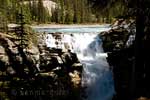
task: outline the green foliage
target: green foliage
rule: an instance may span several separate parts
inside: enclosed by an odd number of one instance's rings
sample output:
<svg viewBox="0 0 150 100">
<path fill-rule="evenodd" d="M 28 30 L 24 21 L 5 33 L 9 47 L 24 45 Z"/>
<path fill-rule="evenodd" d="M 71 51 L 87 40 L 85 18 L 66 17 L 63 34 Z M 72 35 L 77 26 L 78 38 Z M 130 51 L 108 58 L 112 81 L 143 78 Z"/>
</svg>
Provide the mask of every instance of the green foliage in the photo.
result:
<svg viewBox="0 0 150 100">
<path fill-rule="evenodd" d="M 42 0 L 28 0 L 28 2 L 24 0 L 23 1 L 17 0 L 0 0 L 1 4 L 0 9 L 0 13 L 4 16 L 5 16 L 9 23 L 15 23 L 16 21 L 16 14 L 21 12 L 21 8 L 25 18 L 25 22 L 29 24 L 33 22 L 45 23 L 49 21 L 50 21 L 50 16 L 48 11 L 43 5 L 43 4 Z"/>
<path fill-rule="evenodd" d="M 0 32 L 6 32 L 7 30 L 7 18 L 5 16 L 4 17 L 0 11 Z"/>
<path fill-rule="evenodd" d="M 33 44 L 37 46 L 38 45 L 38 35 L 33 30 L 30 26 L 26 25 L 24 26 L 25 32 L 26 33 L 26 36 L 25 37 L 28 40 L 28 43 L 27 43 L 29 45 L 30 48 L 30 45 L 33 45 Z M 32 43 L 32 44 L 31 44 Z"/>
<path fill-rule="evenodd" d="M 15 23 L 16 21 L 16 13 L 20 12 L 21 7 L 23 9 L 23 13 L 25 18 L 25 22 L 29 24 L 35 22 L 40 24 L 43 23 L 47 23 L 52 22 L 64 24 L 78 23 L 82 23 L 101 22 L 105 18 L 109 20 L 110 20 L 114 17 L 122 15 L 123 13 L 126 9 L 120 2 L 122 1 L 118 0 L 116 1 L 118 2 L 113 4 L 113 5 L 102 10 L 101 9 L 103 8 L 97 7 L 96 11 L 97 10 L 99 10 L 98 14 L 95 10 L 92 9 L 92 2 L 91 5 L 88 1 L 90 0 L 54 0 L 52 1 L 56 2 L 56 6 L 52 11 L 52 15 L 50 15 L 48 9 L 43 6 L 43 0 L 23 0 L 23 2 L 22 2 L 19 0 L 0 0 L 1 4 L 0 9 L 1 14 L 7 19 L 8 23 Z M 104 2 L 108 1 L 110 0 L 107 0 Z M 105 9 L 107 8 L 109 9 Z M 27 3 L 24 3 L 25 2 Z"/>
<path fill-rule="evenodd" d="M 114 17 L 115 18 L 121 16 L 126 16 L 128 8 L 127 5 L 127 0 L 125 4 L 125 0 L 98 0 L 92 1 L 94 0 L 89 0 L 92 5 L 93 9 L 94 7 L 93 11 L 94 10 L 96 14 L 96 16 L 100 22 L 107 22 L 111 23 Z"/>
<path fill-rule="evenodd" d="M 68 24 L 72 24 L 73 22 L 73 13 L 72 15 L 71 11 L 68 11 L 66 14 L 65 19 L 65 23 Z"/>
<path fill-rule="evenodd" d="M 23 5 L 23 13 L 25 20 L 24 18 L 24 22 L 28 23 L 29 25 L 31 22 L 31 14 L 29 4 L 25 4 L 27 5 Z"/>
<path fill-rule="evenodd" d="M 54 0 L 58 5 L 54 10 L 53 8 L 52 17 L 52 22 L 61 23 L 67 24 L 76 23 L 85 23 L 92 22 L 92 21 L 94 17 L 92 17 L 93 15 L 93 13 L 92 13 L 90 5 L 88 4 L 88 0 Z"/>
<path fill-rule="evenodd" d="M 29 3 L 31 15 L 32 21 L 37 21 L 38 11 L 37 7 L 38 8 L 37 2 L 34 0 L 32 2 L 30 1 Z"/>
<path fill-rule="evenodd" d="M 47 9 L 43 6 L 43 4 L 42 0 L 38 0 L 38 9 L 37 7 L 38 11 L 38 22 L 40 23 L 44 23 L 42 22 L 46 23 L 48 20 L 48 15 L 49 17 Z"/>
<path fill-rule="evenodd" d="M 64 0 L 60 0 L 60 9 L 61 7 L 60 14 L 60 23 L 63 23 L 61 24 L 65 23 L 65 12 L 64 14 L 65 9 Z"/>
</svg>

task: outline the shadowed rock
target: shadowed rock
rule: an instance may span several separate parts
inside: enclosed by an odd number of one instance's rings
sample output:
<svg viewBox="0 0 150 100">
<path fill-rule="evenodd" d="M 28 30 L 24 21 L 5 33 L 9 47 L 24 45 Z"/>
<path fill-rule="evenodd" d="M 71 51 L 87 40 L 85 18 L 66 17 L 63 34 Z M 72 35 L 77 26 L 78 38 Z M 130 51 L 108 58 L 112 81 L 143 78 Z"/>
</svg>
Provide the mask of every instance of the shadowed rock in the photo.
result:
<svg viewBox="0 0 150 100">
<path fill-rule="evenodd" d="M 132 71 L 132 67 L 134 63 L 135 58 L 134 55 L 134 43 L 135 37 L 134 39 L 135 33 L 135 22 L 132 20 L 122 20 L 122 19 L 117 21 L 112 25 L 112 29 L 108 30 L 110 31 L 100 33 L 101 38 L 102 36 L 103 43 L 103 47 L 105 52 L 108 52 L 108 55 L 107 60 L 113 71 L 115 87 L 116 95 L 115 95 L 113 100 L 129 100 L 129 99 L 131 96 L 131 89 Z"/>
</svg>

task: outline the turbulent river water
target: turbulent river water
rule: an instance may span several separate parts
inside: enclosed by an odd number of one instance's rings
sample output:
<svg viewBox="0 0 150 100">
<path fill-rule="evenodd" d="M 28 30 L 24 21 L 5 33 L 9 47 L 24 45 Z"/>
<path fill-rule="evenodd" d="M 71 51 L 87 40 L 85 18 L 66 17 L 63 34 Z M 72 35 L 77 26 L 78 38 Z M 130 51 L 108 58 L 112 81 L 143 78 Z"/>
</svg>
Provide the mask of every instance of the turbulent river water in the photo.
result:
<svg viewBox="0 0 150 100">
<path fill-rule="evenodd" d="M 99 25 L 101 26 L 89 27 L 75 27 L 55 28 L 36 28 L 35 30 L 39 32 L 43 32 L 50 33 L 59 32 L 63 33 L 62 38 L 63 39 L 56 42 L 58 42 L 56 46 L 55 44 L 56 40 L 53 38 L 52 34 L 47 34 L 46 39 L 46 41 L 45 41 L 48 47 L 53 47 L 65 49 L 67 43 L 67 49 L 68 47 L 71 51 L 76 53 L 81 63 L 83 64 L 84 68 L 83 74 L 82 77 L 83 77 L 82 81 L 82 85 L 87 87 L 86 92 L 87 97 L 86 100 L 111 100 L 115 92 L 114 90 L 114 86 L 112 73 L 106 60 L 107 54 L 103 52 L 102 43 L 101 38 L 97 35 L 102 31 L 104 31 L 109 29 L 108 25 Z"/>
</svg>

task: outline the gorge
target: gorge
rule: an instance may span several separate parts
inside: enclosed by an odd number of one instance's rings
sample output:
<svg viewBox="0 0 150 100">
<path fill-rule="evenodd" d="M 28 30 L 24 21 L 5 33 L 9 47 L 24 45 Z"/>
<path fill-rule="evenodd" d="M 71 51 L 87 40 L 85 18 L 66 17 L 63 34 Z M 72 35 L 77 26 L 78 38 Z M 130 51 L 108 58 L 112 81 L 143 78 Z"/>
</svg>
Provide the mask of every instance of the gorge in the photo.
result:
<svg viewBox="0 0 150 100">
<path fill-rule="evenodd" d="M 113 77 L 112 72 L 106 60 L 107 54 L 108 53 L 104 53 L 102 46 L 102 41 L 99 35 L 100 32 L 110 30 L 109 25 L 98 25 L 100 26 L 90 27 L 81 27 L 75 26 L 77 27 L 53 28 L 43 28 L 45 29 L 40 28 L 36 28 L 34 29 L 38 32 L 44 32 L 45 34 L 45 39 L 47 47 L 52 48 L 62 48 L 64 51 L 66 48 L 68 49 L 72 52 L 76 53 L 80 61 L 83 65 L 82 82 L 82 87 L 86 87 L 84 97 L 85 95 L 85 100 L 111 100 L 115 92 L 114 89 Z M 59 34 L 60 38 L 59 38 L 54 35 Z M 57 43 L 57 44 L 54 43 L 58 42 Z"/>
</svg>

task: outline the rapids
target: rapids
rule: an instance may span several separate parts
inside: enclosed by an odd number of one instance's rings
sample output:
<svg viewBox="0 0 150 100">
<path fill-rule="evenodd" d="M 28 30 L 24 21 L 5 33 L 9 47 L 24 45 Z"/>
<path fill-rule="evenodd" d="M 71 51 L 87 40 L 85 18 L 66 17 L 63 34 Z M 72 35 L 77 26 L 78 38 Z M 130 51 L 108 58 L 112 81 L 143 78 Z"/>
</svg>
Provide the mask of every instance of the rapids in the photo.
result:
<svg viewBox="0 0 150 100">
<path fill-rule="evenodd" d="M 107 54 L 103 52 L 102 43 L 101 39 L 98 34 L 102 31 L 108 30 L 110 28 L 106 25 L 102 25 L 98 27 L 86 27 L 72 28 L 74 27 L 68 28 L 56 28 L 36 29 L 36 31 L 40 32 L 44 32 L 48 33 L 53 32 L 60 32 L 64 34 L 61 34 L 61 39 L 58 39 L 54 38 L 53 34 L 47 34 L 46 37 L 45 41 L 47 46 L 50 48 L 61 48 L 64 50 L 70 49 L 71 51 L 76 53 L 81 63 L 83 64 L 84 68 L 84 69 L 82 77 L 82 83 L 83 87 L 87 87 L 86 89 L 86 93 L 87 97 L 86 100 L 111 100 L 115 92 L 114 89 L 114 85 L 112 72 L 106 60 Z M 57 43 L 57 44 L 54 43 L 58 42 Z"/>
</svg>

